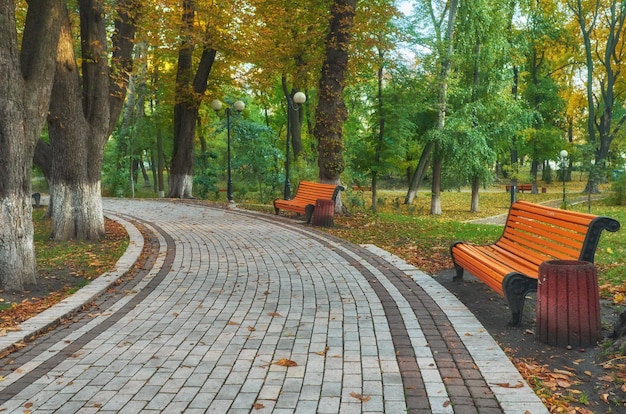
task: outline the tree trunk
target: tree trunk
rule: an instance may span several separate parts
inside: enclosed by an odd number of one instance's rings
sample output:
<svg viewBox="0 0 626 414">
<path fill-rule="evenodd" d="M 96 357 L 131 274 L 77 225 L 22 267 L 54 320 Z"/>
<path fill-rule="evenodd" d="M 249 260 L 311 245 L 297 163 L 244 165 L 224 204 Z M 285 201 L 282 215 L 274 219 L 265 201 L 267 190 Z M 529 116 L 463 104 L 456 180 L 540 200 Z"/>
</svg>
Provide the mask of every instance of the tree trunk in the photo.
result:
<svg viewBox="0 0 626 414">
<path fill-rule="evenodd" d="M 438 147 L 435 143 L 434 152 L 432 169 L 433 175 L 432 182 L 432 186 L 431 205 L 430 214 L 437 215 L 442 215 L 441 198 L 441 193 L 442 161 Z"/>
<path fill-rule="evenodd" d="M 412 177 L 410 186 L 407 195 L 405 199 L 405 204 L 409 205 L 412 204 L 425 175 L 427 169 L 434 144 L 434 141 L 429 141 L 426 145 L 423 150 L 417 167 Z"/>
<path fill-rule="evenodd" d="M 135 29 L 135 17 L 139 8 L 137 0 L 118 0 L 114 34 L 112 39 L 113 49 L 109 66 L 107 46 L 107 25 L 104 2 L 100 0 L 79 0 L 82 68 L 77 67 L 68 11 L 64 8 L 61 35 L 58 44 L 57 62 L 49 120 L 49 131 L 52 154 L 52 175 L 50 191 L 53 202 L 51 207 L 52 221 L 52 238 L 56 240 L 81 239 L 99 241 L 105 234 L 101 195 L 101 171 L 105 144 L 116 125 L 124 102 L 129 75 L 132 68 L 132 54 Z"/>
<path fill-rule="evenodd" d="M 477 178 L 475 176 L 472 180 L 471 187 L 471 212 L 478 212 L 479 210 L 479 194 L 480 180 Z"/>
<path fill-rule="evenodd" d="M 380 65 L 377 72 L 377 85 L 378 89 L 377 93 L 378 109 L 378 116 L 379 126 L 378 137 L 375 149 L 375 155 L 372 174 L 372 209 L 375 213 L 377 209 L 377 185 L 381 161 L 381 154 L 383 149 L 384 141 L 385 117 L 383 106 L 383 81 L 384 69 L 382 64 L 383 60 L 383 54 L 381 50 L 379 50 Z"/>
<path fill-rule="evenodd" d="M 347 116 L 343 93 L 348 61 L 348 50 L 356 9 L 356 0 L 334 0 L 331 6 L 330 28 L 326 40 L 326 48 L 321 77 L 319 83 L 319 96 L 314 133 L 319 142 L 318 151 L 319 181 L 325 183 L 340 184 L 340 174 L 345 170 L 345 163 L 342 152 L 343 148 L 342 129 Z"/>
<path fill-rule="evenodd" d="M 30 0 L 22 36 L 21 54 L 18 44 L 14 2 L 10 1 L 0 1 L 0 19 L 2 26 L 0 33 L 0 106 L 0 191 L 0 288 L 9 291 L 22 291 L 37 285 L 38 275 L 33 239 L 34 235 L 32 220 L 31 179 L 35 146 L 46 119 L 53 80 L 62 4 L 62 0 Z"/>
<path fill-rule="evenodd" d="M 377 210 L 377 200 L 378 202 L 377 193 L 377 174 L 378 173 L 374 172 L 372 173 L 371 190 L 372 194 L 371 199 L 371 210 L 374 212 L 378 211 Z"/>
<path fill-rule="evenodd" d="M 448 25 L 445 38 L 446 46 L 445 50 L 442 50 L 440 80 L 438 95 L 438 114 L 437 129 L 441 132 L 444 128 L 447 109 L 447 96 L 448 80 L 452 62 L 451 62 L 454 49 L 453 38 L 456 15 L 458 4 L 458 0 L 451 0 L 448 15 Z M 441 201 L 440 193 L 441 189 L 442 157 L 444 156 L 440 152 L 439 144 L 435 144 L 434 148 L 433 167 L 432 193 L 431 200 L 431 208 L 430 213 L 434 215 L 438 215 L 442 214 Z"/>
<path fill-rule="evenodd" d="M 626 19 L 626 9 L 615 0 L 611 3 L 596 2 L 595 7 L 587 11 L 580 0 L 575 1 L 571 0 L 566 3 L 577 19 L 584 43 L 587 74 L 586 84 L 588 113 L 587 122 L 587 128 L 590 142 L 595 150 L 594 158 L 595 166 L 591 170 L 585 192 L 592 193 L 599 193 L 600 174 L 594 173 L 598 166 L 604 165 L 612 141 L 620 128 L 612 129 L 613 113 L 615 102 L 615 85 L 618 81 L 620 71 L 615 69 L 621 66 L 624 54 L 624 48 L 619 46 L 623 43 L 624 26 Z M 596 40 L 596 47 L 592 43 L 592 35 L 601 31 L 606 34 Z M 598 82 L 601 86 L 601 101 L 594 90 L 594 86 Z M 605 72 L 601 75 L 597 74 L 602 71 L 595 67 L 595 56 L 599 57 L 599 65 Z M 607 26 L 597 27 L 598 22 L 602 22 Z M 606 42 L 603 49 L 600 44 L 602 40 Z M 626 118 L 622 118 L 622 123 Z"/>
<path fill-rule="evenodd" d="M 74 54 L 74 48 L 68 12 L 65 8 L 61 35 L 58 48 L 57 65 L 50 109 L 49 124 L 49 132 L 52 151 L 52 178 L 49 192 L 55 197 L 51 212 L 53 221 L 51 238 L 55 240 L 83 239 L 90 240 L 100 240 L 104 235 L 104 221 L 101 204 L 100 193 L 93 190 L 100 190 L 100 170 L 103 150 L 91 152 L 99 147 L 103 148 L 108 132 L 109 117 L 108 106 L 104 107 L 92 104 L 108 94 L 108 88 L 90 65 L 100 62 L 97 70 L 104 70 L 108 74 L 108 67 L 102 65 L 102 60 L 106 52 L 103 46 L 84 49 L 85 61 L 90 60 L 84 66 L 85 87 L 93 94 L 89 103 L 83 101 L 83 91 Z M 93 6 L 84 1 L 81 4 L 81 34 L 88 36 L 82 41 L 83 45 L 92 38 L 102 38 L 105 27 L 87 29 L 91 21 L 84 8 Z M 84 199 L 84 197 L 94 196 L 97 200 Z M 94 120 L 94 125 L 90 124 L 89 120 Z M 105 79 L 108 84 L 108 75 Z"/>
<path fill-rule="evenodd" d="M 182 40 L 179 50 L 176 83 L 176 103 L 174 107 L 174 146 L 169 181 L 169 189 L 168 198 L 192 198 L 194 156 L 193 152 L 196 128 L 196 122 L 202 97 L 207 87 L 208 78 L 216 56 L 216 50 L 208 47 L 204 48 L 195 76 L 193 72 L 193 52 L 196 47 L 193 34 L 196 5 L 195 0 L 183 0 Z"/>
<path fill-rule="evenodd" d="M 165 159 L 163 150 L 162 137 L 162 130 L 160 126 L 157 126 L 157 169 L 158 187 L 158 191 L 159 197 L 163 198 L 165 196 L 164 185 L 164 179 Z"/>
<path fill-rule="evenodd" d="M 50 145 L 41 139 L 38 139 L 36 145 L 34 153 L 33 163 L 41 170 L 48 185 L 48 191 L 51 193 L 50 189 L 51 183 L 52 157 L 52 153 Z M 51 218 L 53 201 L 50 193 L 46 214 L 46 218 Z"/>
</svg>

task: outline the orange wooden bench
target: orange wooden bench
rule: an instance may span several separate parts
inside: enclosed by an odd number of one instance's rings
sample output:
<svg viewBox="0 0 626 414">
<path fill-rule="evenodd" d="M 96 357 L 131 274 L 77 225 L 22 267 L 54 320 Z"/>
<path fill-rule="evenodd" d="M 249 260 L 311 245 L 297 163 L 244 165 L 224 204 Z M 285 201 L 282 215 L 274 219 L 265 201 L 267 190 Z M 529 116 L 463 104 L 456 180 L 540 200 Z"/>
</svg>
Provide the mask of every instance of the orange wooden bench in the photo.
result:
<svg viewBox="0 0 626 414">
<path fill-rule="evenodd" d="M 455 280 L 461 279 L 465 269 L 506 298 L 512 314 L 510 325 L 519 325 L 521 321 L 525 297 L 529 292 L 536 291 L 539 266 L 546 260 L 579 260 L 593 263 L 596 249 L 603 229 L 614 232 L 620 229 L 620 223 L 612 218 L 564 210 L 531 203 L 524 201 L 517 201 L 511 206 L 503 233 L 495 243 L 487 245 L 475 245 L 464 242 L 456 242 L 452 244 L 450 250 L 456 271 Z"/>
<path fill-rule="evenodd" d="M 280 209 L 287 210 L 296 212 L 298 214 L 304 214 L 309 224 L 315 208 L 316 200 L 321 199 L 335 201 L 337 194 L 345 187 L 332 184 L 327 184 L 305 181 L 301 181 L 297 189 L 296 195 L 291 200 L 278 199 L 274 200 L 274 204 L 275 214 L 279 214 Z"/>
<path fill-rule="evenodd" d="M 517 191 L 520 192 L 524 193 L 526 191 L 532 191 L 532 184 L 518 184 L 516 187 Z M 546 187 L 540 187 L 542 188 L 538 188 L 539 191 L 540 189 L 542 193 L 546 193 L 547 191 Z M 507 192 L 510 192 L 511 187 L 510 183 L 505 186 Z"/>
</svg>

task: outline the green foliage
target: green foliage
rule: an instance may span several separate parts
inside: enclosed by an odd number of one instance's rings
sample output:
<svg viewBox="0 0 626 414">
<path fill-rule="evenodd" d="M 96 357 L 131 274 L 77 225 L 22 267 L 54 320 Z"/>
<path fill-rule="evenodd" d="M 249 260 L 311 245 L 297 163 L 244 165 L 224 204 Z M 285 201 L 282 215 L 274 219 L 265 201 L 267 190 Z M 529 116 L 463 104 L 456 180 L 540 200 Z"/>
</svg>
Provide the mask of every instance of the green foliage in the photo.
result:
<svg viewBox="0 0 626 414">
<path fill-rule="evenodd" d="M 202 199 L 209 199 L 209 195 L 218 193 L 219 189 L 217 185 L 217 169 L 214 161 L 218 158 L 217 153 L 208 151 L 196 155 L 196 161 L 194 167 L 194 193 Z"/>
<path fill-rule="evenodd" d="M 611 205 L 622 206 L 626 205 L 626 174 L 622 173 L 617 179 L 612 182 L 611 188 L 613 192 L 608 200 Z"/>
<path fill-rule="evenodd" d="M 363 191 L 357 191 L 347 190 L 344 197 L 344 202 L 347 207 L 351 210 L 358 209 L 364 209 L 366 204 L 365 196 Z"/>
<path fill-rule="evenodd" d="M 127 157 L 121 157 L 119 153 L 119 147 L 117 138 L 109 141 L 105 149 L 103 164 L 102 180 L 103 194 L 118 197 L 124 197 L 129 195 L 129 161 Z"/>
<path fill-rule="evenodd" d="M 279 193 L 284 183 L 284 153 L 276 147 L 281 143 L 276 133 L 273 129 L 263 124 L 245 118 L 241 115 L 231 115 L 231 161 L 234 186 L 239 200 L 243 199 L 247 193 L 258 193 L 260 200 L 266 201 L 273 199 L 275 195 Z M 225 118 L 216 124 L 215 133 L 220 135 L 218 140 L 227 142 L 227 126 Z M 227 161 L 225 159 L 222 165 L 226 165 Z"/>
</svg>

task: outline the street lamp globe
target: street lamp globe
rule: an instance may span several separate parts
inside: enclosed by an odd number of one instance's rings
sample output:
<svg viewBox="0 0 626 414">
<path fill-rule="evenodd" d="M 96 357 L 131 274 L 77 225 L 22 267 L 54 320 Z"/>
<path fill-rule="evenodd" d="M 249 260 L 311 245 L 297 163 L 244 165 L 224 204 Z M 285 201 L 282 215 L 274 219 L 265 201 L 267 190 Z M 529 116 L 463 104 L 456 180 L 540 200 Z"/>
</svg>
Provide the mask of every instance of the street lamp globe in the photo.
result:
<svg viewBox="0 0 626 414">
<path fill-rule="evenodd" d="M 563 159 L 568 157 L 568 151 L 564 149 L 560 151 L 560 157 Z"/>
<path fill-rule="evenodd" d="M 210 105 L 213 110 L 218 111 L 222 108 L 222 103 L 220 100 L 216 99 L 212 101 Z"/>
<path fill-rule="evenodd" d="M 296 92 L 293 97 L 293 102 L 297 104 L 303 104 L 306 100 L 306 95 L 302 92 Z"/>
<path fill-rule="evenodd" d="M 242 112 L 244 110 L 245 106 L 244 102 L 243 102 L 239 100 L 237 101 L 235 101 L 233 105 L 234 109 L 238 111 L 238 112 Z"/>
</svg>

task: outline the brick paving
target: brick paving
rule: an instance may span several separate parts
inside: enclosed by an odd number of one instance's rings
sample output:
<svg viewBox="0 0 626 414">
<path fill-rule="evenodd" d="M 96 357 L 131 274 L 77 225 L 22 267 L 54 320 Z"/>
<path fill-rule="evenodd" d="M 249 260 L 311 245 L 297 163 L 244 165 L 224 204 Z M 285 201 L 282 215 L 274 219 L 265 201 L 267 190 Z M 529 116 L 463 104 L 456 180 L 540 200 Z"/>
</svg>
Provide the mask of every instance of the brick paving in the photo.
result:
<svg viewBox="0 0 626 414">
<path fill-rule="evenodd" d="M 22 330 L 0 338 L 0 350 L 16 349 L 0 361 L 0 412 L 69 413 L 399 413 L 543 413 L 547 410 L 492 338 L 467 309 L 431 277 L 375 246 L 356 246 L 293 220 L 232 209 L 217 209 L 178 201 L 105 199 L 105 211 L 128 228 L 132 243 L 115 270 L 101 277 L 63 303 L 22 324 Z M 138 261 L 131 277 L 123 275 Z"/>
</svg>

